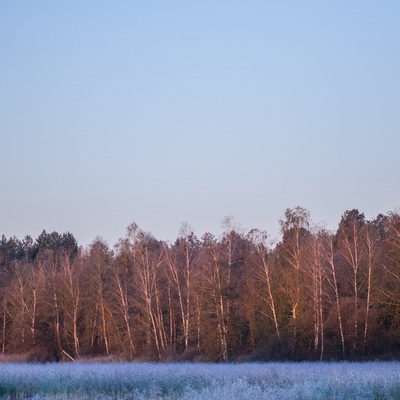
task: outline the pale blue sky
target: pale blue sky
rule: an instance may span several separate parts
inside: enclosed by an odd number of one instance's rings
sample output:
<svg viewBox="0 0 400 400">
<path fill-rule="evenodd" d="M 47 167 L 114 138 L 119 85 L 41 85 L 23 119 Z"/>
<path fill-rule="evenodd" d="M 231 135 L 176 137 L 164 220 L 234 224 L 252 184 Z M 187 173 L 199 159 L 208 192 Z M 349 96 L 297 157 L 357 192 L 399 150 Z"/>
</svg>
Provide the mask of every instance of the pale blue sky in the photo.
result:
<svg viewBox="0 0 400 400">
<path fill-rule="evenodd" d="M 400 207 L 400 2 L 396 1 L 140 1 L 5 1 L 0 3 L 0 125 L 1 149 L 0 234 L 36 237 L 42 230 L 74 233 L 80 244 L 89 244 L 98 234 L 113 245 L 133 220 L 160 239 L 174 240 L 182 222 L 187 221 L 200 237 L 206 230 L 219 235 L 222 218 L 229 214 L 246 229 L 257 227 L 278 236 L 278 221 L 287 207 L 303 206 L 309 210 L 314 222 L 324 221 L 334 230 L 344 210 L 358 207 L 368 218 Z"/>
</svg>

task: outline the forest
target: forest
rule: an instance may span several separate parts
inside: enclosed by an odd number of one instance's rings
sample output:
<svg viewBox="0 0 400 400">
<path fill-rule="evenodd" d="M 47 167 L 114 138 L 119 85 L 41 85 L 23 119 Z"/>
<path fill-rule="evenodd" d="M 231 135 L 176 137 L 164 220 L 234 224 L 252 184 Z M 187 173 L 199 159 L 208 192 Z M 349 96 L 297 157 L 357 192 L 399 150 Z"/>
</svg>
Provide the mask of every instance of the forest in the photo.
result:
<svg viewBox="0 0 400 400">
<path fill-rule="evenodd" d="M 113 360 L 192 361 L 333 360 L 400 359 L 400 214 L 392 211 L 368 221 L 364 214 L 355 209 L 344 212 L 336 230 L 332 232 L 314 225 L 308 211 L 300 206 L 286 210 L 280 221 L 281 236 L 278 242 L 272 243 L 266 232 L 256 229 L 242 231 L 230 216 L 223 221 L 223 232 L 219 237 L 206 233 L 200 238 L 184 223 L 175 242 L 164 242 L 132 223 L 124 236 L 112 248 L 99 236 L 87 247 L 79 246 L 72 233 L 42 232 L 35 240 L 30 236 L 20 239 L 3 235 L 0 242 L 0 352 L 6 355 L 22 355 L 28 361 L 65 361 L 96 358 Z"/>
</svg>

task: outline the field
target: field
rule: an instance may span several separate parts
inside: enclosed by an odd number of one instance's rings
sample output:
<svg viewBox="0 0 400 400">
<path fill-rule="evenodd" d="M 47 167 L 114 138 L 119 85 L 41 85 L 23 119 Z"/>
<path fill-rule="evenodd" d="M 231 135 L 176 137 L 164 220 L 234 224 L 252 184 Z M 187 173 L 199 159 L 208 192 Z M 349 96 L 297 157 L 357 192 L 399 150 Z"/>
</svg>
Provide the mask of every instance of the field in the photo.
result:
<svg viewBox="0 0 400 400">
<path fill-rule="evenodd" d="M 344 363 L 256 363 L 234 364 L 189 364 L 112 363 L 27 364 L 13 363 L 0 363 L 0 396 L 5 399 L 26 398 L 37 399 L 179 399 L 192 400 L 249 399 L 253 400 L 266 399 L 400 399 L 400 362 Z"/>
</svg>

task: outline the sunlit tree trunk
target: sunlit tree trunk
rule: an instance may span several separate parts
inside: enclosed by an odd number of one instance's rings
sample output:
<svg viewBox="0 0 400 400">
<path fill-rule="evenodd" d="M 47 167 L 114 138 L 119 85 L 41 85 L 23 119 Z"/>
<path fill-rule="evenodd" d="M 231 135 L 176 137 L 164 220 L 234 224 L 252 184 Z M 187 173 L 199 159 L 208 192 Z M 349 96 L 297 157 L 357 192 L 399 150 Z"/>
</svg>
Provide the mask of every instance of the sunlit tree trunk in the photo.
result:
<svg viewBox="0 0 400 400">
<path fill-rule="evenodd" d="M 92 305 L 94 302 L 95 312 L 93 315 L 93 334 L 92 345 L 94 345 L 95 337 L 99 336 L 99 344 L 101 341 L 104 345 L 104 349 L 107 355 L 110 355 L 110 344 L 109 329 L 111 332 L 111 324 L 112 326 L 110 307 L 108 303 L 109 299 L 106 292 L 110 282 L 110 269 L 111 255 L 107 244 L 100 239 L 96 239 L 90 247 L 89 260 L 88 259 L 90 271 L 89 282 L 92 285 L 90 293 L 92 297 Z"/>
<path fill-rule="evenodd" d="M 281 342 L 281 337 L 280 330 L 275 302 L 275 297 L 273 293 L 273 284 L 271 278 L 271 273 L 270 271 L 271 263 L 268 256 L 267 240 L 267 236 L 265 232 L 261 232 L 257 230 L 253 230 L 251 233 L 251 240 L 256 255 L 254 263 L 256 267 L 256 271 L 255 276 L 265 290 L 266 294 L 256 292 L 268 305 L 271 312 L 276 334 L 278 338 L 279 342 Z"/>
<path fill-rule="evenodd" d="M 14 305 L 15 309 L 18 310 L 21 320 L 21 342 L 25 344 L 26 338 L 25 329 L 27 328 L 30 333 L 30 343 L 28 339 L 28 344 L 34 346 L 36 345 L 36 323 L 38 312 L 39 291 L 41 290 L 44 279 L 40 265 L 35 267 L 33 264 L 25 264 L 19 261 L 14 261 L 14 267 L 16 290 L 12 292 L 10 299 Z"/>
<path fill-rule="evenodd" d="M 111 354 L 110 353 L 108 335 L 107 331 L 106 314 L 105 307 L 103 298 L 100 298 L 100 302 L 99 305 L 101 314 L 101 318 L 102 330 L 103 338 L 107 355 Z"/>
<path fill-rule="evenodd" d="M 188 303 L 184 301 L 183 286 L 183 280 L 180 273 L 177 259 L 173 259 L 169 249 L 164 248 L 165 257 L 167 268 L 168 268 L 167 275 L 177 294 L 178 300 L 180 318 L 182 326 L 184 342 L 184 347 L 186 351 L 188 346 L 189 336 L 188 327 L 189 329 L 189 321 L 186 319 L 189 318 L 189 312 L 185 307 Z M 170 313 L 173 313 L 173 308 L 169 308 L 171 309 Z"/>
<path fill-rule="evenodd" d="M 285 210 L 285 219 L 280 220 L 281 231 L 283 236 L 282 242 L 279 246 L 279 252 L 284 262 L 286 279 L 283 289 L 290 303 L 292 324 L 293 328 L 292 341 L 292 355 L 296 353 L 298 321 L 297 320 L 297 310 L 301 299 L 302 287 L 301 282 L 304 271 L 302 259 L 303 257 L 303 248 L 309 237 L 310 216 L 308 211 L 300 207 Z"/>
<path fill-rule="evenodd" d="M 72 334 L 74 346 L 74 356 L 79 358 L 79 354 L 80 344 L 78 333 L 78 316 L 80 301 L 80 294 L 79 277 L 76 270 L 78 268 L 78 264 L 72 265 L 68 254 L 63 254 L 63 266 L 64 284 L 66 289 L 67 299 L 67 303 L 65 307 L 65 312 L 68 317 L 70 322 L 72 326 Z"/>
<path fill-rule="evenodd" d="M 320 273 L 319 280 L 319 315 L 321 327 L 321 342 L 320 361 L 322 361 L 323 360 L 325 347 L 325 331 L 324 327 L 323 310 L 322 300 L 323 296 L 323 283 L 322 276 Z"/>
<path fill-rule="evenodd" d="M 311 257 L 309 263 L 310 266 L 308 270 L 312 281 L 313 314 L 314 316 L 314 353 L 317 354 L 319 350 L 319 357 L 322 361 L 324 350 L 324 334 L 323 301 L 323 263 L 324 261 L 322 253 L 322 244 L 317 235 L 313 235 L 313 237 L 310 241 L 311 249 Z"/>
<path fill-rule="evenodd" d="M 341 255 L 351 268 L 352 272 L 352 283 L 354 298 L 354 304 L 353 311 L 354 315 L 353 320 L 353 340 L 352 349 L 355 354 L 358 342 L 358 327 L 359 323 L 358 319 L 359 297 L 359 280 L 360 266 L 362 255 L 362 248 L 361 231 L 359 223 L 356 217 L 351 217 L 346 228 L 344 225 L 340 229 L 340 236 L 339 247 Z"/>
<path fill-rule="evenodd" d="M 228 332 L 227 323 L 227 303 L 224 297 L 223 292 L 222 279 L 221 262 L 218 257 L 218 253 L 214 248 L 213 251 L 212 260 L 210 260 L 210 267 L 209 276 L 204 278 L 208 280 L 214 307 L 214 311 L 216 315 L 218 336 L 219 340 L 222 360 L 227 362 L 228 358 L 228 349 L 227 336 Z"/>
<path fill-rule="evenodd" d="M 197 294 L 195 298 L 196 302 L 196 306 L 197 312 L 196 312 L 197 332 L 197 348 L 200 349 L 201 347 L 201 313 L 202 303 L 201 299 L 202 295 L 201 294 Z"/>
<path fill-rule="evenodd" d="M 3 355 L 5 353 L 6 343 L 6 333 L 7 315 L 7 303 L 6 296 L 3 300 L 3 312 L 2 331 L 2 351 Z"/>
<path fill-rule="evenodd" d="M 169 344 L 170 348 L 176 348 L 176 344 L 175 340 L 176 336 L 175 313 L 174 308 L 174 303 L 172 298 L 172 294 L 171 285 L 169 281 L 168 283 L 168 299 L 169 319 Z"/>
<path fill-rule="evenodd" d="M 365 321 L 362 352 L 364 354 L 365 349 L 367 340 L 369 319 L 369 314 L 371 299 L 371 284 L 374 261 L 376 249 L 375 250 L 376 244 L 376 239 L 371 227 L 367 226 L 365 228 L 365 243 L 367 258 L 367 291 Z"/>
<path fill-rule="evenodd" d="M 128 337 L 129 349 L 130 358 L 133 358 L 136 352 L 135 346 L 133 340 L 131 325 L 131 320 L 129 310 L 128 294 L 127 293 L 126 283 L 123 283 L 117 271 L 114 270 L 114 280 L 116 285 L 117 291 L 117 295 L 116 293 L 117 298 L 118 308 L 122 314 L 125 325 L 127 337 Z"/>
<path fill-rule="evenodd" d="M 332 235 L 326 234 L 325 236 L 324 257 L 327 262 L 329 266 L 330 274 L 327 274 L 327 279 L 334 292 L 335 298 L 335 302 L 337 313 L 339 329 L 341 341 L 342 357 L 345 358 L 345 343 L 343 327 L 342 316 L 340 302 L 338 284 L 336 270 L 336 264 L 334 258 L 334 240 Z"/>
<path fill-rule="evenodd" d="M 57 265 L 57 255 L 55 251 L 50 250 L 46 250 L 44 259 L 45 265 L 45 270 L 48 275 L 48 286 L 49 302 L 51 305 L 53 322 L 54 326 L 54 335 L 56 343 L 56 349 L 59 357 L 62 357 L 63 351 L 60 328 L 61 324 L 60 310 L 59 293 L 59 276 Z"/>
<path fill-rule="evenodd" d="M 160 306 L 159 292 L 157 292 L 159 289 L 157 281 L 162 260 L 162 254 L 159 242 L 155 240 L 152 236 L 140 230 L 136 224 L 131 224 L 128 228 L 128 236 L 126 242 L 126 248 L 129 253 L 132 260 L 133 268 L 133 284 L 136 290 L 135 302 L 142 315 L 142 321 L 146 330 L 145 334 L 147 349 L 151 349 L 151 343 L 153 338 L 158 358 L 160 361 L 166 345 L 166 337 L 164 327 L 164 322 Z"/>
</svg>

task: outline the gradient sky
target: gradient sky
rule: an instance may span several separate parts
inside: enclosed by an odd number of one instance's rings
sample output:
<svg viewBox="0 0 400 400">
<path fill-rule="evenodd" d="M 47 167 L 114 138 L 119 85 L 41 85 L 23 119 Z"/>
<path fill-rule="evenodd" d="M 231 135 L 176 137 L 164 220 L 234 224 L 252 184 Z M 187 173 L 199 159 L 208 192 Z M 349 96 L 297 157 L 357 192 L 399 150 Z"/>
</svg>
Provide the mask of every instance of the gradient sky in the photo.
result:
<svg viewBox="0 0 400 400">
<path fill-rule="evenodd" d="M 359 208 L 368 218 L 398 209 L 400 200 L 400 1 L 388 1 L 167 1 L 15 1 L 0 2 L 0 143 L 1 149 L 0 234 L 36 237 L 42 230 L 73 233 L 81 245 L 88 245 L 98 234 L 112 245 L 125 234 L 127 226 L 134 221 L 160 239 L 175 240 L 182 222 L 188 221 L 198 236 L 207 231 L 219 235 L 223 216 L 232 215 L 245 230 L 255 227 L 269 231 L 272 237 L 280 235 L 278 222 L 287 207 L 303 206 L 308 209 L 314 222 L 325 221 L 329 229 L 335 229 L 345 209 Z"/>
</svg>

